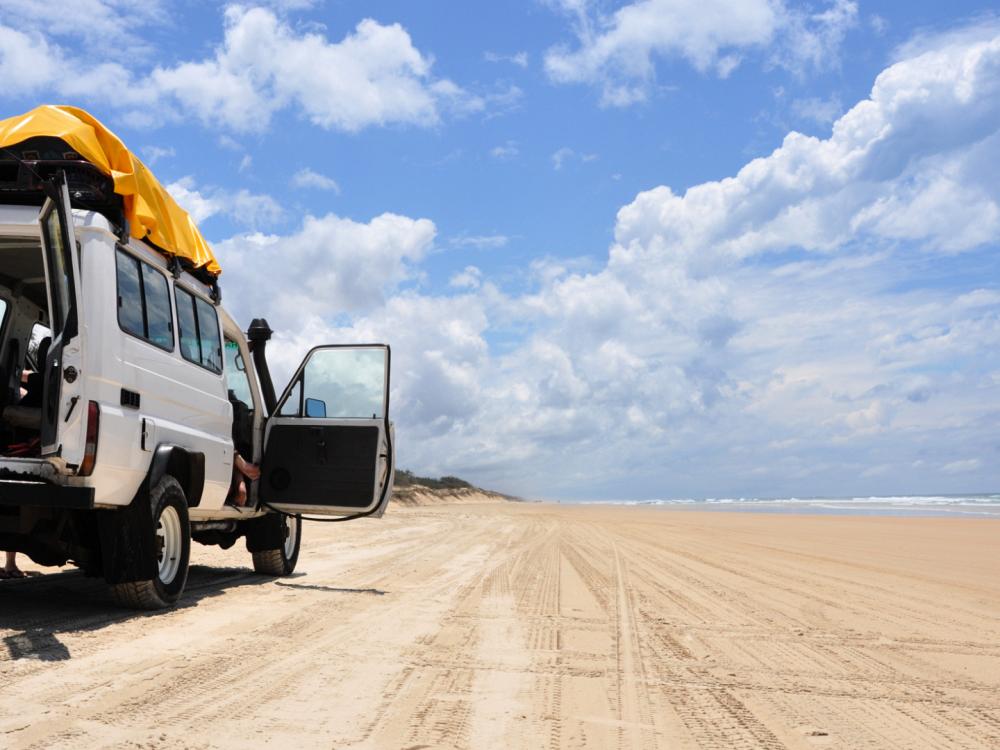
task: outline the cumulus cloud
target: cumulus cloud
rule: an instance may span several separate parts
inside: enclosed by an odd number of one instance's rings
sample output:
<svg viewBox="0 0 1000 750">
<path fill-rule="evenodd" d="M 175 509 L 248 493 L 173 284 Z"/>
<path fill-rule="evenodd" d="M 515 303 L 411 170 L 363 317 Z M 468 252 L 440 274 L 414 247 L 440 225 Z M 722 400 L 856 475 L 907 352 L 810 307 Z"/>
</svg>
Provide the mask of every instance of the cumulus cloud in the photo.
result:
<svg viewBox="0 0 1000 750">
<path fill-rule="evenodd" d="M 329 214 L 321 217 L 307 216 L 296 233 L 285 236 L 257 233 L 236 236 L 221 243 L 216 248 L 223 264 L 226 286 L 242 291 L 234 309 L 249 316 L 255 314 L 251 308 L 254 300 L 269 299 L 274 318 L 272 324 L 295 327 L 305 313 L 320 316 L 345 311 L 355 313 L 377 307 L 384 302 L 386 292 L 394 289 L 411 275 L 413 266 L 429 252 L 436 234 L 434 222 L 386 213 L 364 223 Z"/>
<path fill-rule="evenodd" d="M 172 147 L 162 147 L 153 145 L 144 147 L 140 150 L 148 166 L 152 166 L 162 159 L 171 158 L 175 156 L 177 151 Z"/>
<path fill-rule="evenodd" d="M 525 51 L 521 51 L 511 54 L 502 54 L 490 51 L 484 52 L 484 59 L 488 62 L 499 63 L 503 62 L 512 64 L 522 68 L 527 68 L 529 61 L 529 54 Z"/>
<path fill-rule="evenodd" d="M 786 6 L 781 0 L 753 0 L 737 3 L 714 0 L 696 3 L 685 0 L 635 0 L 606 17 L 588 0 L 560 0 L 553 2 L 570 16 L 578 47 L 562 45 L 551 48 L 545 55 L 545 69 L 551 80 L 560 83 L 588 83 L 600 86 L 602 105 L 626 106 L 646 99 L 655 80 L 655 58 L 679 58 L 703 72 L 726 77 L 742 63 L 743 55 L 767 51 L 766 61 L 797 71 L 834 64 L 845 33 L 856 22 L 857 4 L 848 0 L 835 0 L 821 12 L 809 14 Z"/>
<path fill-rule="evenodd" d="M 302 189 L 316 189 L 320 190 L 331 191 L 338 195 L 342 192 L 337 182 L 331 178 L 307 167 L 301 169 L 293 175 L 292 182 L 293 186 Z"/>
<path fill-rule="evenodd" d="M 554 169 L 559 171 L 568 163 L 575 160 L 585 163 L 595 161 L 599 155 L 592 153 L 579 153 L 568 147 L 561 147 L 554 152 L 550 157 Z"/>
<path fill-rule="evenodd" d="M 244 189 L 233 191 L 211 186 L 199 187 L 193 177 L 187 176 L 165 186 L 177 202 L 189 213 L 196 223 L 205 221 L 216 215 L 225 215 L 238 224 L 253 228 L 270 226 L 281 220 L 284 215 L 283 209 L 271 196 L 252 193 Z"/>
<path fill-rule="evenodd" d="M 921 240 L 950 251 L 968 249 L 997 237 L 997 187 L 981 170 L 982 160 L 994 154 L 998 146 L 997 124 L 1000 120 L 1000 37 L 977 45 L 948 47 L 890 67 L 877 77 L 870 98 L 856 105 L 834 124 L 831 137 L 826 140 L 791 132 L 771 155 L 753 160 L 731 178 L 696 186 L 677 196 L 666 186 L 643 193 L 618 213 L 616 254 L 625 259 L 637 248 L 668 247 L 674 258 L 696 265 L 792 248 L 819 251 L 834 251 L 858 234 L 880 238 Z M 906 222 L 914 200 L 922 202 L 921 209 L 941 208 L 915 224 Z M 971 211 L 978 218 L 974 229 L 965 225 Z M 967 208 L 954 215 L 961 202 Z"/>
<path fill-rule="evenodd" d="M 31 0 L 5 0 L 0 7 L 0 23 L 9 28 L 57 37 L 81 40 L 89 44 L 100 45 L 102 53 L 126 60 L 132 59 L 149 51 L 149 46 L 135 30 L 151 24 L 166 24 L 169 18 L 163 3 L 158 0 L 47 0 L 44 4 Z"/>
<path fill-rule="evenodd" d="M 370 19 L 362 20 L 351 33 L 336 42 L 317 32 L 299 32 L 267 8 L 231 5 L 224 11 L 224 40 L 207 58 L 154 67 L 146 76 L 104 54 L 105 60 L 72 56 L 42 34 L 58 33 L 62 25 L 22 31 L 9 22 L 23 18 L 31 4 L 17 4 L 18 13 L 0 16 L 0 69 L 8 92 L 48 90 L 124 108 L 131 124 L 151 126 L 157 124 L 148 108 L 158 106 L 159 117 L 173 108 L 215 127 L 222 125 L 236 132 L 264 131 L 276 113 L 287 108 L 299 113 L 321 128 L 355 132 L 366 127 L 396 124 L 430 126 L 439 122 L 443 112 L 465 114 L 493 107 L 510 108 L 522 94 L 516 87 L 484 96 L 473 96 L 450 80 L 433 76 L 431 58 L 416 48 L 408 32 L 399 24 L 384 25 Z M 157 17 L 151 12 L 129 17 L 131 33 Z M 89 0 L 110 13 L 132 3 Z"/>
<path fill-rule="evenodd" d="M 995 218 L 1000 199 L 989 167 L 1000 159 L 1000 38 L 969 44 L 950 44 L 890 66 L 875 82 L 871 95 L 837 120 L 828 139 L 790 134 L 779 148 L 728 177 L 677 193 L 665 186 L 641 193 L 619 212 L 606 265 L 589 271 L 563 263 L 538 263 L 532 292 L 504 293 L 482 269 L 469 267 L 450 276 L 450 293 L 430 294 L 397 286 L 416 275 L 432 235 L 410 253 L 368 224 L 351 229 L 376 234 L 389 260 L 354 273 L 367 292 L 341 287 L 338 268 L 365 253 L 318 250 L 340 245 L 302 231 L 293 242 L 272 237 L 269 255 L 243 254 L 254 269 L 277 257 L 303 268 L 324 267 L 317 253 L 330 253 L 330 279 L 298 298 L 299 272 L 283 276 L 291 303 L 282 305 L 288 367 L 314 341 L 386 339 L 394 345 L 394 392 L 401 461 L 441 473 L 460 473 L 519 492 L 614 497 L 623 485 L 642 495 L 888 491 L 947 491 L 955 481 L 995 482 L 997 475 L 983 452 L 992 449 L 1000 406 L 1000 298 L 989 277 L 955 272 L 960 281 L 946 284 L 921 276 L 929 263 L 988 268 L 1000 235 Z"/>
<path fill-rule="evenodd" d="M 461 234 L 450 238 L 449 242 L 453 247 L 472 248 L 480 250 L 485 249 L 496 249 L 501 248 L 507 245 L 510 239 L 507 235 L 499 234 L 477 235 Z"/>
<path fill-rule="evenodd" d="M 490 152 L 491 157 L 500 160 L 508 160 L 519 156 L 520 150 L 517 142 L 513 140 L 509 140 L 504 143 L 494 147 Z"/>
<path fill-rule="evenodd" d="M 408 33 L 399 24 L 383 25 L 367 18 L 342 40 L 334 43 L 317 33 L 297 33 L 267 9 L 231 7 L 225 11 L 225 41 L 209 59 L 154 70 L 150 76 L 157 89 L 171 96 L 193 114 L 207 121 L 221 119 L 236 130 L 249 131 L 263 129 L 277 110 L 292 105 L 321 127 L 352 131 L 368 126 L 398 122 L 429 126 L 439 120 L 439 99 L 461 100 L 464 92 L 449 81 L 431 77 L 431 60 L 415 48 Z"/>
</svg>

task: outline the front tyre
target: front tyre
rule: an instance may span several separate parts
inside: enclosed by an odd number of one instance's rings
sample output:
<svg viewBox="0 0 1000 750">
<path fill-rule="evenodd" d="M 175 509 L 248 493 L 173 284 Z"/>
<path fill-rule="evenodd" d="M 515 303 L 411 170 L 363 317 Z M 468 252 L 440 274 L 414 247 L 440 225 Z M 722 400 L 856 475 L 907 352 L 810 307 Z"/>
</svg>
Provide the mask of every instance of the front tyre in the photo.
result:
<svg viewBox="0 0 1000 750">
<path fill-rule="evenodd" d="M 270 576 L 288 576 L 294 571 L 299 554 L 301 539 L 301 518 L 280 514 L 276 514 L 270 522 L 279 525 L 279 536 L 283 541 L 282 545 L 275 549 L 256 551 L 252 553 L 254 569 L 257 573 Z"/>
<path fill-rule="evenodd" d="M 151 610 L 172 607 L 182 595 L 187 579 L 190 553 L 191 535 L 186 497 L 177 480 L 170 476 L 165 476 L 157 484 L 149 495 L 153 516 L 154 537 L 152 547 L 155 560 L 156 575 L 154 579 L 113 584 L 112 593 L 118 603 L 128 608 Z"/>
</svg>

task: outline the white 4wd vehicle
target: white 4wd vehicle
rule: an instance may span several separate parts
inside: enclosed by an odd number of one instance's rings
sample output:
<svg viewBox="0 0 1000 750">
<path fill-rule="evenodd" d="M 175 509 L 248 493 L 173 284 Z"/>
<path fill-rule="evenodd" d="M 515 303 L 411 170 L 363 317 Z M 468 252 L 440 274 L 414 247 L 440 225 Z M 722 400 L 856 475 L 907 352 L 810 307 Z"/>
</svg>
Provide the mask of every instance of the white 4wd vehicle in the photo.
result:
<svg viewBox="0 0 1000 750">
<path fill-rule="evenodd" d="M 276 399 L 264 356 L 270 332 L 264 320 L 255 320 L 247 336 L 220 305 L 219 287 L 128 234 L 96 210 L 80 210 L 82 192 L 68 189 L 65 171 L 37 185 L 47 194 L 43 205 L 9 205 L 0 180 L 0 549 L 20 551 L 41 565 L 76 564 L 89 574 L 104 577 L 121 603 L 138 608 L 170 607 L 180 597 L 186 582 L 191 540 L 228 547 L 243 536 L 257 572 L 285 576 L 295 568 L 301 541 L 301 513 L 333 516 L 382 515 L 389 501 L 393 482 L 392 427 L 388 418 L 389 348 L 383 345 L 319 346 L 309 352 L 280 397 Z M 243 507 L 235 505 L 234 452 L 261 466 Z"/>
</svg>

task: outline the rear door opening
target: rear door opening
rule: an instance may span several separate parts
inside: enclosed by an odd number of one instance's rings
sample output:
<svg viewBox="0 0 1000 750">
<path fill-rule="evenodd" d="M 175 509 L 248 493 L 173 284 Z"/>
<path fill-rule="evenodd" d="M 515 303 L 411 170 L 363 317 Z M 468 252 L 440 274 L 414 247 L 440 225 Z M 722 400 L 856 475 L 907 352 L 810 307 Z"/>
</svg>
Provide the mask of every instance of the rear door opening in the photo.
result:
<svg viewBox="0 0 1000 750">
<path fill-rule="evenodd" d="M 0 352 L 0 456 L 16 459 L 59 458 L 59 466 L 75 469 L 83 458 L 84 420 L 74 413 L 81 397 L 80 361 L 81 353 L 78 310 L 79 290 L 79 265 L 65 179 L 60 177 L 46 185 L 47 198 L 39 215 L 39 235 L 0 234 L 0 293 L 5 305 Z"/>
</svg>

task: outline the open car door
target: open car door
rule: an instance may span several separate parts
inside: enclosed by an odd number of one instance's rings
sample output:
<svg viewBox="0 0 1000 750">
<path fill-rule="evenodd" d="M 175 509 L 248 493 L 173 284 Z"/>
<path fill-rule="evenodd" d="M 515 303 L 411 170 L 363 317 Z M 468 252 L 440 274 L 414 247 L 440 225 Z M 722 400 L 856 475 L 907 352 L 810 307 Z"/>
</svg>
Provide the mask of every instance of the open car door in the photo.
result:
<svg viewBox="0 0 1000 750">
<path fill-rule="evenodd" d="M 386 345 L 319 346 L 309 352 L 286 388 L 266 426 L 258 496 L 261 501 L 283 512 L 341 516 L 359 514 L 381 516 L 390 498 L 394 472 L 391 425 L 388 418 L 390 351 Z"/>
<path fill-rule="evenodd" d="M 88 404 L 78 405 L 81 383 L 79 379 L 81 350 L 78 304 L 80 297 L 79 264 L 68 189 L 64 172 L 60 172 L 44 186 L 47 197 L 39 214 L 39 221 L 48 299 L 51 340 L 45 361 L 37 363 L 44 375 L 40 437 L 42 455 L 61 455 L 69 464 L 79 464 L 83 457 L 84 445 L 82 429 Z"/>
</svg>

